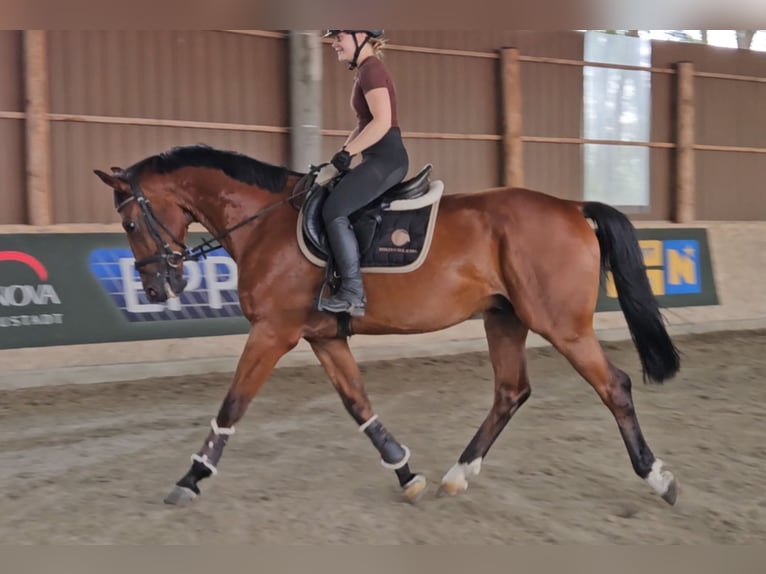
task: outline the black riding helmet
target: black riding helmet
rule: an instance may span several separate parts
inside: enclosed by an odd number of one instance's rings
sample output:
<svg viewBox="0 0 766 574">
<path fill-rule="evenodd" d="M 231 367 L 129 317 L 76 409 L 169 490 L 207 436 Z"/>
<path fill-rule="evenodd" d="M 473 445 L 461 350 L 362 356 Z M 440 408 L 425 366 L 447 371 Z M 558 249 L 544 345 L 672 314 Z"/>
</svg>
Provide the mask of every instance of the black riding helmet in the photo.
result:
<svg viewBox="0 0 766 574">
<path fill-rule="evenodd" d="M 351 33 L 354 40 L 355 48 L 355 52 L 352 60 L 349 64 L 349 69 L 354 69 L 357 65 L 357 59 L 362 48 L 366 44 L 370 38 L 377 38 L 382 36 L 385 30 L 328 30 L 323 34 L 323 38 L 326 38 L 338 35 L 341 32 Z M 357 32 L 364 32 L 366 36 L 362 43 L 358 45 L 355 33 Z"/>
<path fill-rule="evenodd" d="M 365 32 L 372 37 L 378 37 L 383 36 L 384 30 L 326 30 L 325 35 L 324 33 L 323 38 L 330 37 L 336 35 L 341 32 L 353 33 L 358 32 Z"/>
</svg>

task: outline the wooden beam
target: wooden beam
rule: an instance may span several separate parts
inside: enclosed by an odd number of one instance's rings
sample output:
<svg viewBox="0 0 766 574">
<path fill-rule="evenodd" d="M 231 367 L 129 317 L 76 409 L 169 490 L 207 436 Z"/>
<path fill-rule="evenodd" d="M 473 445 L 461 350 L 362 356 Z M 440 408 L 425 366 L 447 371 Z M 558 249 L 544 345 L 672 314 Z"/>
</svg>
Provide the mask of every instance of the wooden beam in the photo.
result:
<svg viewBox="0 0 766 574">
<path fill-rule="evenodd" d="M 453 49 L 433 48 L 407 45 L 387 44 L 385 49 L 391 51 L 397 51 L 413 53 L 421 53 L 435 55 L 452 56 L 498 60 L 498 55 L 493 52 L 485 52 Z"/>
<path fill-rule="evenodd" d="M 597 139 L 590 138 L 568 137 L 530 136 L 521 136 L 522 142 L 552 144 L 574 144 L 578 145 L 585 144 L 596 144 L 622 146 L 645 147 L 661 149 L 672 149 L 676 147 L 676 144 L 672 142 L 653 142 L 639 141 L 619 140 Z"/>
<path fill-rule="evenodd" d="M 522 187 L 524 183 L 522 141 L 522 116 L 519 50 L 515 48 L 503 48 L 500 55 L 501 63 L 502 108 L 503 112 L 503 184 L 512 187 Z"/>
<path fill-rule="evenodd" d="M 695 144 L 693 149 L 700 151 L 728 152 L 751 153 L 759 153 L 761 154 L 766 153 L 766 148 L 756 147 L 734 146 L 706 145 L 707 144 Z"/>
<path fill-rule="evenodd" d="M 224 32 L 243 35 L 258 37 L 270 38 L 277 39 L 288 39 L 288 33 L 283 32 L 279 32 L 260 30 L 221 30 Z"/>
<path fill-rule="evenodd" d="M 766 77 L 750 76 L 708 72 L 695 72 L 695 76 L 701 78 L 715 79 L 737 81 L 761 83 L 766 83 Z"/>
<path fill-rule="evenodd" d="M 497 134 L 478 134 L 456 133 L 420 132 L 402 131 L 402 139 L 422 139 L 445 140 L 474 141 L 502 141 L 502 136 Z M 320 131 L 323 136 L 340 137 L 346 137 L 348 134 L 348 130 L 324 128 Z"/>
<path fill-rule="evenodd" d="M 530 56 L 520 56 L 519 59 L 522 62 L 584 67 L 592 67 L 627 70 L 644 71 L 660 74 L 673 74 L 676 72 L 671 68 L 666 68 L 618 64 L 561 58 Z"/>
<path fill-rule="evenodd" d="M 694 65 L 690 62 L 680 62 L 677 67 L 678 71 L 677 82 L 677 117 L 676 188 L 675 221 L 679 223 L 685 223 L 693 221 L 695 217 L 695 161 L 694 157 L 695 121 L 694 80 Z"/>
<path fill-rule="evenodd" d="M 25 132 L 27 216 L 28 223 L 34 225 L 48 225 L 52 224 L 51 157 L 49 111 L 48 74 L 46 32 L 42 30 L 24 30 L 23 35 L 24 74 L 26 128 Z"/>
<path fill-rule="evenodd" d="M 130 117 L 54 113 L 48 115 L 50 121 L 104 124 L 111 125 L 124 125 L 202 129 L 255 132 L 287 134 L 291 129 L 287 127 L 216 122 L 165 119 Z"/>
</svg>

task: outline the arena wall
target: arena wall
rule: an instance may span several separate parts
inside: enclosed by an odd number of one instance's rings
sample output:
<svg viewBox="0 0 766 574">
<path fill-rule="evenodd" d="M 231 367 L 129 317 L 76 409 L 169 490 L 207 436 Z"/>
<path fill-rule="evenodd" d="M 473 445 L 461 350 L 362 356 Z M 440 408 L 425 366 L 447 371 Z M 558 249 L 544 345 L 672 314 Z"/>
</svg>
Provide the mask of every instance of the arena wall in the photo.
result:
<svg viewBox="0 0 766 574">
<path fill-rule="evenodd" d="M 174 376 L 202 372 L 232 373 L 245 340 L 245 335 L 235 334 L 226 336 L 161 339 L 143 341 L 38 347 L 0 350 L 0 387 L 5 389 L 46 384 L 67 384 L 127 380 L 162 375 Z M 766 222 L 700 222 L 687 226 L 657 222 L 638 222 L 637 229 L 702 228 L 706 230 L 718 304 L 712 305 L 664 308 L 663 312 L 672 334 L 679 334 L 723 330 L 757 329 L 766 328 L 766 291 L 762 288 L 766 280 Z M 462 324 L 439 332 L 417 335 L 353 336 L 350 344 L 361 361 L 407 356 L 422 356 L 486 350 L 481 321 L 470 320 Z M 620 311 L 597 312 L 595 326 L 602 340 L 618 340 L 630 338 Z M 302 343 L 280 361 L 278 367 L 318 364 L 307 345 Z M 89 231 L 116 231 L 115 226 L 66 226 L 68 231 L 78 233 Z M 5 233 L 30 232 L 29 226 L 3 226 L 0 230 Z M 547 343 L 535 335 L 530 335 L 528 346 L 541 346 Z M 42 234 L 50 229 L 33 228 Z"/>
</svg>

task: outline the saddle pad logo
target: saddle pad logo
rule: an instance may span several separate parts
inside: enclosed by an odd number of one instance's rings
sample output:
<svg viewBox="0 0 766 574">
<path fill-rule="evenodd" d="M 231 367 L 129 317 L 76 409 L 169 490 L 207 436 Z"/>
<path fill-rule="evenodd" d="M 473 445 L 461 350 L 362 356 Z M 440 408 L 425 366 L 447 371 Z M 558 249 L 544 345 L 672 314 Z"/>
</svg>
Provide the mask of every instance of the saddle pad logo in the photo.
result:
<svg viewBox="0 0 766 574">
<path fill-rule="evenodd" d="M 220 318 L 241 316 L 237 287 L 237 265 L 222 249 L 214 251 L 206 258 L 197 262 L 189 261 L 184 263 L 184 277 L 188 283 L 183 293 L 178 297 L 159 304 L 150 303 L 145 296 L 138 272 L 134 268 L 134 258 L 130 249 L 124 248 L 95 249 L 89 254 L 88 265 L 91 272 L 125 317 L 132 322 Z"/>
<path fill-rule="evenodd" d="M 410 242 L 410 236 L 407 230 L 403 229 L 396 229 L 391 236 L 391 241 L 394 246 L 401 247 L 405 245 Z"/>
</svg>

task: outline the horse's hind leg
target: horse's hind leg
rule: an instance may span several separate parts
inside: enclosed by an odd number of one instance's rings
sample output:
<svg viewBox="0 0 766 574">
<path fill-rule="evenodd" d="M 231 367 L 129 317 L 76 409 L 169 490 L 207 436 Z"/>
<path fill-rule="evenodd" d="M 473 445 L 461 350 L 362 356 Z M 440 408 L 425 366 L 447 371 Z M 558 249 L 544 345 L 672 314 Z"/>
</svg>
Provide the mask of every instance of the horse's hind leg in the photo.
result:
<svg viewBox="0 0 766 574">
<path fill-rule="evenodd" d="M 408 462 L 411 453 L 408 448 L 397 441 L 387 430 L 373 410 L 362 382 L 359 367 L 350 350 L 346 339 L 313 339 L 308 341 L 320 361 L 341 398 L 346 409 L 359 426 L 360 432 L 364 432 L 381 455 L 381 464 L 386 468 L 394 470 L 398 478 L 405 499 L 410 502 L 417 502 L 424 492 L 426 487 L 425 476 L 411 473 Z"/>
<path fill-rule="evenodd" d="M 662 461 L 655 458 L 644 437 L 639 424 L 632 399 L 630 379 L 626 373 L 612 365 L 605 356 L 602 348 L 594 332 L 590 330 L 579 337 L 550 341 L 570 362 L 579 373 L 589 382 L 612 413 L 616 421 L 630 458 L 633 468 L 637 475 L 645 480 L 669 504 L 674 504 L 677 497 L 677 482 L 669 471 L 664 470 Z"/>
<path fill-rule="evenodd" d="M 484 323 L 488 341 L 489 353 L 495 375 L 494 396 L 493 404 L 489 413 L 461 455 L 458 462 L 443 476 L 439 490 L 440 494 L 456 494 L 468 487 L 468 478 L 479 473 L 483 459 L 487 454 L 490 448 L 512 416 L 528 398 L 531 392 L 527 375 L 525 353 L 525 343 L 528 331 L 512 310 L 501 310 L 493 309 L 484 313 Z"/>
</svg>

